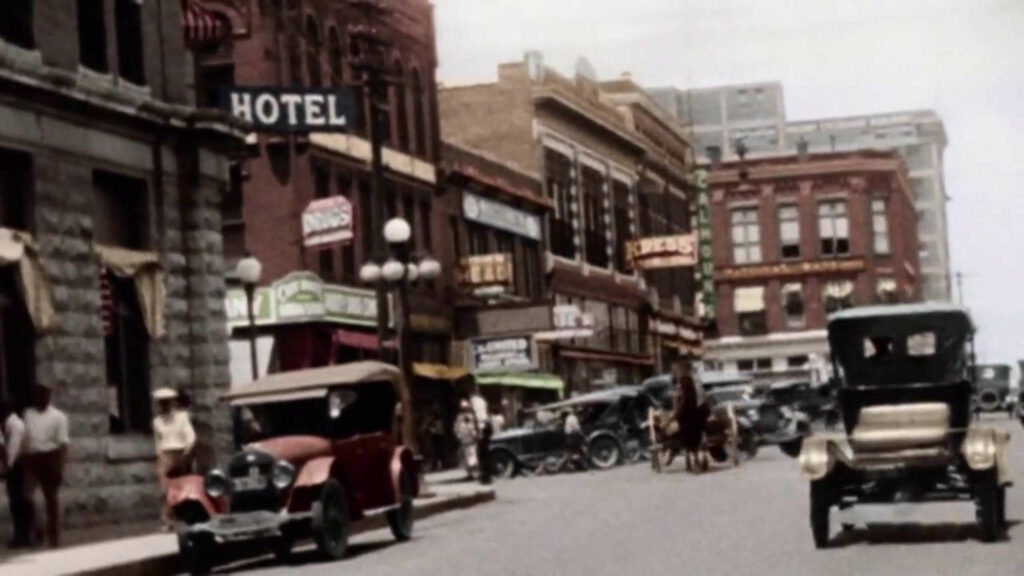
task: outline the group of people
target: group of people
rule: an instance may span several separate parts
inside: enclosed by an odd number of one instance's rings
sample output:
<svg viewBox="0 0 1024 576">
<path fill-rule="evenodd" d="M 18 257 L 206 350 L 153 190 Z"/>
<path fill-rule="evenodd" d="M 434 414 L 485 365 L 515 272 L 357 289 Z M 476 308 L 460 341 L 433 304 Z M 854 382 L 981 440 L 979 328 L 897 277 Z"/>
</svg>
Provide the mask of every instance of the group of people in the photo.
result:
<svg viewBox="0 0 1024 576">
<path fill-rule="evenodd" d="M 500 430 L 504 423 L 500 413 L 493 416 L 489 414 L 488 404 L 478 390 L 474 391 L 460 402 L 460 410 L 454 424 L 454 433 L 460 444 L 460 459 L 471 478 L 476 477 L 483 484 L 491 484 L 491 472 L 487 456 L 490 449 L 490 441 L 496 429 Z"/>
<path fill-rule="evenodd" d="M 8 402 L 0 402 L 0 473 L 5 479 L 13 530 L 12 538 L 7 544 L 9 548 L 23 548 L 45 543 L 51 547 L 59 547 L 61 534 L 59 492 L 63 482 L 70 441 L 68 416 L 52 404 L 52 391 L 47 386 L 37 385 L 32 388 L 32 400 L 29 406 L 22 408 Z M 153 393 L 158 411 L 152 423 L 157 459 L 157 474 L 163 496 L 166 492 L 170 479 L 190 472 L 196 436 L 187 411 L 187 397 L 181 399 L 174 389 L 162 388 Z M 42 492 L 44 514 L 39 513 L 35 495 Z M 171 525 L 170 512 L 164 508 L 163 516 L 165 528 Z"/>
</svg>

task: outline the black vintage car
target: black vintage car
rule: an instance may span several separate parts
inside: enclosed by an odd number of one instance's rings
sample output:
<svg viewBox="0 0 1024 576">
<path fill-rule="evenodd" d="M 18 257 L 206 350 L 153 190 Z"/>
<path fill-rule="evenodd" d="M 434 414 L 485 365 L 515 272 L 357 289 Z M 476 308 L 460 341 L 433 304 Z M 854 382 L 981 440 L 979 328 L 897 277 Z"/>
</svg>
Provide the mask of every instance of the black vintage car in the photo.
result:
<svg viewBox="0 0 1024 576">
<path fill-rule="evenodd" d="M 990 364 L 988 365 L 978 365 L 975 370 L 975 381 L 976 387 L 973 399 L 975 411 L 980 412 L 994 412 L 1006 410 L 1011 416 L 1014 411 L 1015 398 L 1010 394 L 1011 382 L 1011 365 Z"/>
<path fill-rule="evenodd" d="M 566 440 L 559 412 L 570 409 L 577 411 L 586 440 L 590 464 L 596 469 L 607 469 L 634 458 L 644 450 L 641 443 L 647 434 L 644 428 L 646 409 L 645 401 L 636 387 L 621 387 L 587 394 L 534 409 L 521 427 L 509 429 L 492 437 L 489 456 L 493 477 L 508 478 L 519 472 L 537 470 L 549 457 L 563 455 L 566 450 Z"/>
</svg>

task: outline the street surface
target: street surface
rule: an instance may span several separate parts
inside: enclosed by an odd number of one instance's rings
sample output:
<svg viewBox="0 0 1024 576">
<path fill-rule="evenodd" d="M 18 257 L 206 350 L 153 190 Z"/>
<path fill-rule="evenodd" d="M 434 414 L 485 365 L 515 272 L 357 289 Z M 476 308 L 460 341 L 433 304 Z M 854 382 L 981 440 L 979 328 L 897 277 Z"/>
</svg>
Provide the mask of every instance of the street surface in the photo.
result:
<svg viewBox="0 0 1024 576">
<path fill-rule="evenodd" d="M 442 515 L 417 524 L 414 541 L 399 545 L 383 530 L 354 538 L 350 558 L 339 564 L 322 563 L 310 553 L 299 554 L 296 566 L 278 566 L 268 561 L 237 568 L 234 574 L 259 575 L 302 573 L 312 576 L 343 573 L 350 576 L 465 575 L 525 575 L 772 574 L 968 575 L 1024 575 L 1024 432 L 1018 423 L 994 418 L 986 422 L 1011 430 L 1010 467 L 1018 486 L 1008 493 L 1008 515 L 1012 524 L 1008 541 L 985 545 L 976 540 L 973 506 L 961 504 L 867 510 L 860 518 L 889 519 L 889 523 L 835 538 L 833 549 L 814 550 L 808 520 L 807 483 L 800 477 L 796 462 L 774 449 L 763 449 L 756 459 L 735 470 L 722 467 L 703 475 L 688 475 L 677 462 L 664 474 L 655 476 L 647 465 L 634 465 L 609 472 L 515 479 L 498 484 L 498 501 L 471 509 Z"/>
</svg>

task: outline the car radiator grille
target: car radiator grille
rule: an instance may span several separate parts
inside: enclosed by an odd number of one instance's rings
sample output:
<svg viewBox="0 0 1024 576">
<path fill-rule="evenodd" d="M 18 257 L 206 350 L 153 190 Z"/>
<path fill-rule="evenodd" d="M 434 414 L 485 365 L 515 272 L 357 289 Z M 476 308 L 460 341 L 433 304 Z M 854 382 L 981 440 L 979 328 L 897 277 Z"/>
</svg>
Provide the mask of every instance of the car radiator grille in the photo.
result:
<svg viewBox="0 0 1024 576">
<path fill-rule="evenodd" d="M 265 481 L 265 485 L 262 489 L 254 490 L 232 490 L 230 502 L 231 512 L 276 511 L 280 506 L 280 495 L 271 482 L 271 473 L 275 460 L 271 455 L 257 451 L 245 451 L 235 456 L 228 465 L 228 475 L 234 484 L 235 479 L 246 479 L 252 476 L 251 471 L 254 467 Z"/>
</svg>

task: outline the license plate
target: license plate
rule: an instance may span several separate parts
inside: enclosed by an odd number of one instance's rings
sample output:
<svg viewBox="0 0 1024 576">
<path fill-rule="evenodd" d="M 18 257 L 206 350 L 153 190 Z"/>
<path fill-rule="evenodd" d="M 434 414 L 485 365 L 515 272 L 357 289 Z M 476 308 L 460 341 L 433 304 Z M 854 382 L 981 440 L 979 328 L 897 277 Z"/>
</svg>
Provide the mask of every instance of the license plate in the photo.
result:
<svg viewBox="0 0 1024 576">
<path fill-rule="evenodd" d="M 250 467 L 248 476 L 234 479 L 233 484 L 235 491 L 253 491 L 265 489 L 267 483 L 266 477 L 262 476 L 257 467 Z"/>
</svg>

